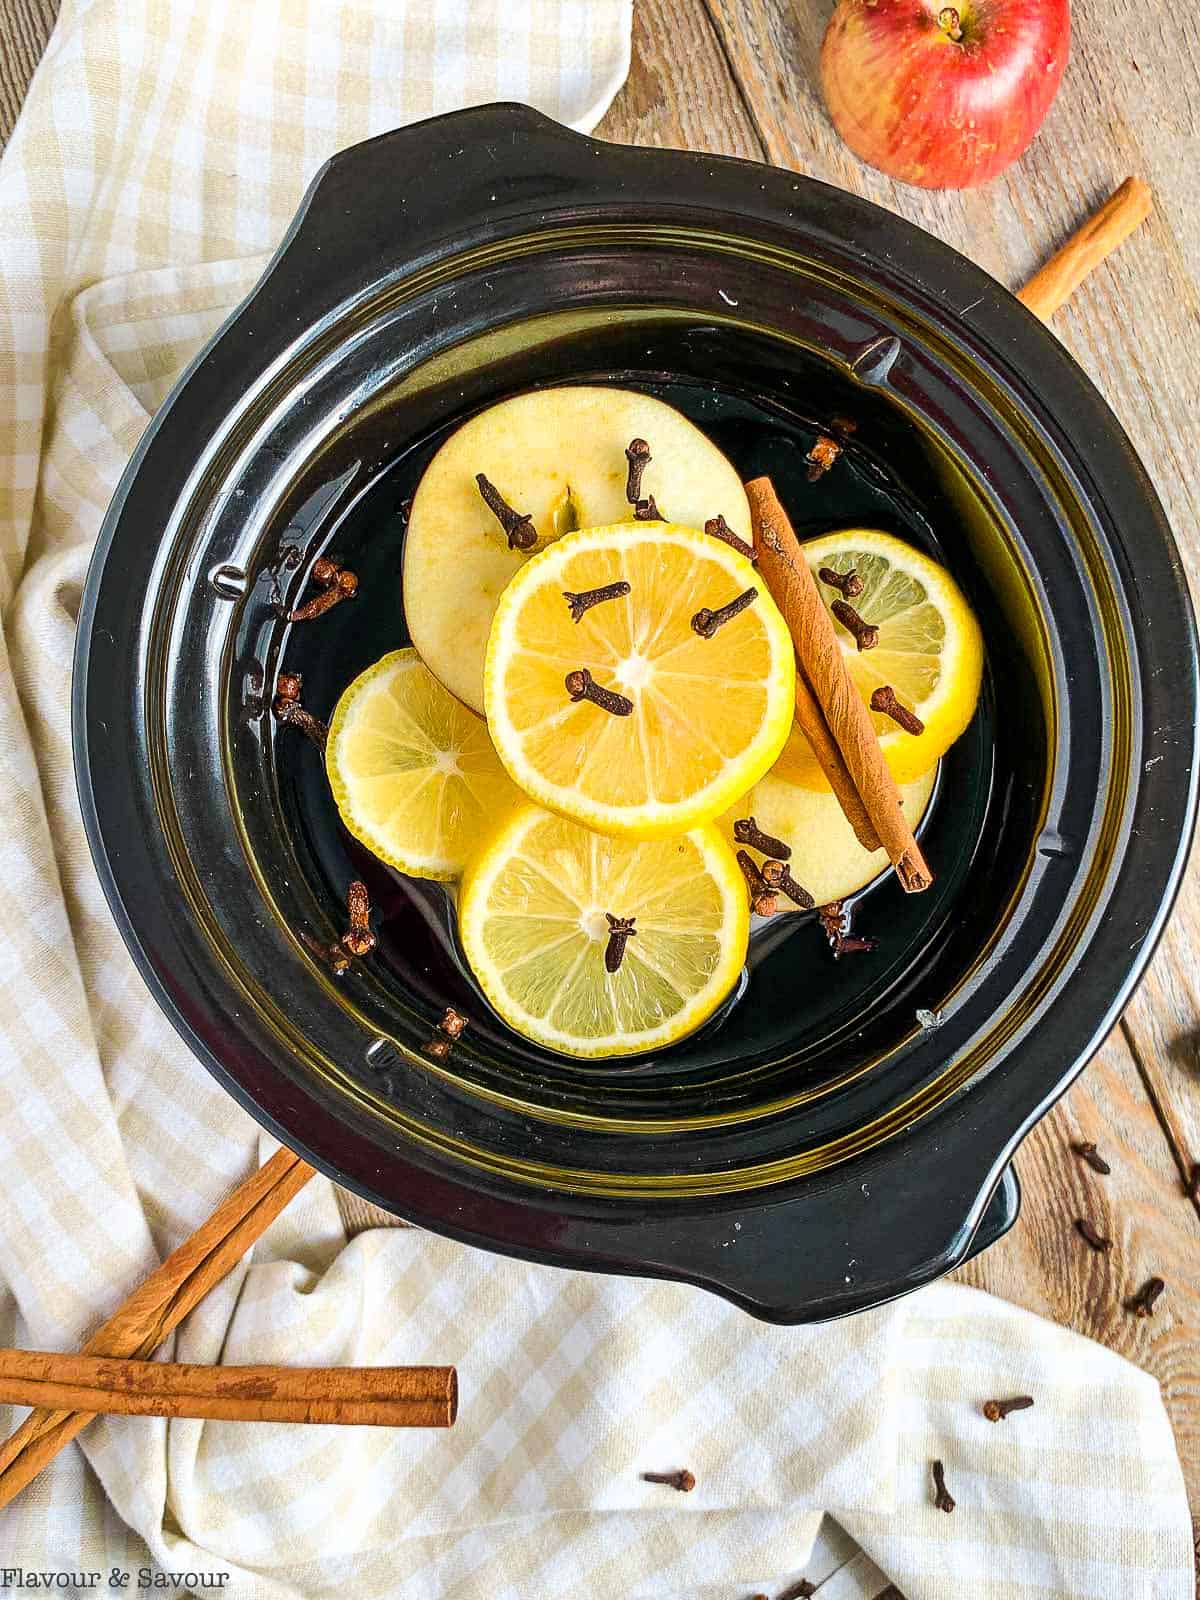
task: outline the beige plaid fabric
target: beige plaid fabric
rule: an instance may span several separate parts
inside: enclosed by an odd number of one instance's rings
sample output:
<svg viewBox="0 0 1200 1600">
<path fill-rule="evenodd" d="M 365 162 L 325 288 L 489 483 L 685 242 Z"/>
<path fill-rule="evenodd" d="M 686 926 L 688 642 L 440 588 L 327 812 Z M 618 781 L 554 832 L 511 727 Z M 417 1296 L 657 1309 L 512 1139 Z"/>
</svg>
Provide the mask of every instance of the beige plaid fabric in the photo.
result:
<svg viewBox="0 0 1200 1600">
<path fill-rule="evenodd" d="M 873 1315 L 815 1332 L 767 1328 L 699 1291 L 504 1262 L 410 1229 L 372 1230 L 349 1241 L 330 1184 L 318 1178 L 172 1339 L 168 1354 L 198 1362 L 457 1363 L 463 1384 L 460 1422 L 451 1434 L 102 1419 L 0 1518 L 0 1565 L 72 1573 L 194 1573 L 175 1588 L 259 1600 L 341 1595 L 429 1600 L 668 1596 L 728 1600 L 808 1574 L 825 1600 L 871 1600 L 891 1578 L 908 1597 L 1132 1596 L 1179 1600 L 1191 1593 L 1188 1518 L 1178 1461 L 1155 1383 L 1110 1353 L 966 1289 L 941 1286 Z M 330 151 L 417 116 L 491 98 L 523 98 L 582 128 L 596 120 L 627 70 L 628 0 L 236 0 L 68 0 L 0 173 L 0 913 L 0 1341 L 69 1349 L 265 1155 L 265 1137 L 196 1065 L 153 1006 L 114 932 L 87 855 L 72 783 L 67 707 L 74 618 L 90 549 L 121 468 L 177 372 L 251 286 L 316 167 Z M 1037 1407 L 996 1428 L 978 1414 L 985 1395 L 1029 1390 Z M 684 1465 L 698 1476 L 690 1497 L 642 1483 L 641 1470 Z M 959 1509 L 951 1518 L 932 1508 L 927 1463 L 941 1456 Z"/>
</svg>

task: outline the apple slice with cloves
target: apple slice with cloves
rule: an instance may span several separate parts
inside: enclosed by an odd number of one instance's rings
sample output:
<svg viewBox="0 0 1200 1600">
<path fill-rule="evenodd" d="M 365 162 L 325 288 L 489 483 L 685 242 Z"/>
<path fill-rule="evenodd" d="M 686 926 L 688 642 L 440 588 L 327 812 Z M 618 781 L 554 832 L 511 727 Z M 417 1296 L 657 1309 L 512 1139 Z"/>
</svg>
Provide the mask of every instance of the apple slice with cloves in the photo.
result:
<svg viewBox="0 0 1200 1600">
<path fill-rule="evenodd" d="M 403 602 L 411 641 L 432 673 L 460 700 L 482 715 L 484 659 L 489 630 L 500 593 L 519 567 L 541 548 L 568 531 L 635 520 L 638 512 L 698 528 L 718 517 L 741 540 L 751 539 L 750 511 L 737 471 L 705 434 L 674 408 L 647 395 L 614 387 L 574 386 L 544 389 L 512 397 L 473 417 L 446 440 L 425 470 L 411 507 L 403 557 Z"/>
<path fill-rule="evenodd" d="M 868 852 L 860 845 L 833 792 L 806 789 L 778 775 L 774 768 L 717 823 L 736 849 L 750 849 L 752 862 L 758 868 L 779 852 L 756 847 L 754 833 L 778 841 L 788 848 L 787 865 L 792 879 L 810 894 L 818 906 L 847 898 L 890 869 L 885 851 Z M 899 788 L 906 819 L 914 829 L 923 817 L 933 791 L 937 767 Z M 785 893 L 779 896 L 779 909 L 790 911 L 797 907 Z M 746 830 L 745 823 L 753 818 L 754 830 Z"/>
</svg>

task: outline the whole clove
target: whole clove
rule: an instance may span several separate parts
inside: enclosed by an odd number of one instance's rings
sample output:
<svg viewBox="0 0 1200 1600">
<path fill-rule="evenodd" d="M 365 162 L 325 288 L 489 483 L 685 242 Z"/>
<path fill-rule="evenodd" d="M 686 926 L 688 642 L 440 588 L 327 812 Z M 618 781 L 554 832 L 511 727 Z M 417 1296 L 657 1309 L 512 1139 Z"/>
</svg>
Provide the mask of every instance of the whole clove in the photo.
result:
<svg viewBox="0 0 1200 1600">
<path fill-rule="evenodd" d="M 325 751 L 328 734 L 328 727 L 304 708 L 300 702 L 302 678 L 298 673 L 281 673 L 277 680 L 275 697 L 272 704 L 273 713 L 280 723 L 295 727 L 313 742 L 321 753 Z"/>
<path fill-rule="evenodd" d="M 619 580 L 590 590 L 578 592 L 563 591 L 563 597 L 566 601 L 573 621 L 578 624 L 586 612 L 598 604 L 617 598 L 628 596 L 632 589 L 627 581 Z"/>
<path fill-rule="evenodd" d="M 437 1026 L 437 1031 L 429 1041 L 422 1047 L 424 1052 L 435 1060 L 446 1060 L 450 1055 L 454 1045 L 461 1037 L 470 1020 L 451 1007 L 446 1007 Z"/>
<path fill-rule="evenodd" d="M 469 1019 L 461 1014 L 451 1007 L 446 1007 L 442 1017 L 438 1024 L 438 1029 L 452 1041 L 458 1041 L 469 1024 Z"/>
<path fill-rule="evenodd" d="M 834 464 L 841 453 L 841 447 L 833 437 L 822 434 L 817 439 L 805 458 L 809 463 L 807 475 L 809 481 L 814 482 L 821 478 Z"/>
<path fill-rule="evenodd" d="M 537 542 L 537 535 L 533 525 L 531 515 L 518 513 L 503 497 L 494 484 L 482 472 L 476 474 L 476 483 L 484 502 L 497 518 L 506 536 L 509 549 L 529 550 Z"/>
<path fill-rule="evenodd" d="M 370 927 L 370 901 L 366 884 L 356 879 L 349 886 L 347 893 L 347 905 L 350 927 L 341 937 L 341 943 L 352 956 L 364 957 L 376 947 L 376 937 Z"/>
<path fill-rule="evenodd" d="M 811 910 L 815 903 L 812 895 L 795 880 L 786 863 L 778 860 L 767 860 L 760 869 L 762 877 L 768 888 L 773 891 L 781 891 L 803 910 Z"/>
<path fill-rule="evenodd" d="M 775 1600 L 810 1600 L 817 1592 L 816 1586 L 806 1579 L 802 1578 L 779 1594 Z"/>
<path fill-rule="evenodd" d="M 935 1492 L 934 1504 L 937 1509 L 946 1513 L 950 1513 L 954 1511 L 956 1503 L 946 1487 L 944 1472 L 944 1465 L 941 1460 L 934 1460 L 931 1465 L 932 1474 Z"/>
<path fill-rule="evenodd" d="M 341 978 L 351 967 L 351 958 L 339 943 L 324 944 L 302 930 L 300 936 L 307 947 L 316 957 L 330 966 L 335 976 Z"/>
<path fill-rule="evenodd" d="M 823 584 L 836 589 L 847 599 L 855 599 L 863 593 L 865 584 L 854 568 L 843 574 L 825 565 L 818 570 L 818 577 Z"/>
<path fill-rule="evenodd" d="M 878 644 L 879 634 L 877 626 L 867 623 L 849 603 L 843 600 L 835 600 L 830 607 L 831 612 L 854 637 L 859 652 L 875 648 Z"/>
<path fill-rule="evenodd" d="M 752 816 L 734 821 L 733 834 L 736 842 L 747 845 L 765 855 L 783 861 L 789 860 L 791 856 L 791 847 L 777 838 L 766 833 L 758 827 L 756 819 Z"/>
<path fill-rule="evenodd" d="M 905 731 L 913 735 L 918 735 L 924 732 L 924 723 L 915 713 L 901 703 L 890 685 L 884 685 L 875 689 L 871 695 L 870 706 L 872 710 L 888 716 Z"/>
<path fill-rule="evenodd" d="M 616 691 L 610 690 L 596 683 L 588 669 L 580 668 L 567 673 L 564 681 L 570 700 L 574 703 L 587 700 L 615 716 L 629 716 L 634 709 L 632 700 Z"/>
<path fill-rule="evenodd" d="M 662 1473 L 658 1472 L 643 1472 L 641 1476 L 642 1480 L 649 1483 L 665 1485 L 683 1493 L 691 1492 L 695 1488 L 696 1480 L 693 1473 L 685 1468 L 675 1471 Z"/>
<path fill-rule="evenodd" d="M 766 917 L 774 915 L 778 908 L 777 896 L 767 885 L 760 870 L 751 857 L 744 849 L 739 849 L 736 853 L 737 862 L 746 880 L 750 896 L 751 909 L 758 915 Z"/>
<path fill-rule="evenodd" d="M 1083 1218 L 1075 1219 L 1075 1228 L 1088 1245 L 1094 1250 L 1104 1254 L 1113 1248 L 1113 1239 L 1101 1235 L 1091 1222 Z"/>
<path fill-rule="evenodd" d="M 321 616 L 346 599 L 354 597 L 358 590 L 359 580 L 353 572 L 340 568 L 332 558 L 321 557 L 314 563 L 311 573 L 312 580 L 322 591 L 300 607 L 284 614 L 284 620 L 291 623 L 305 622 Z"/>
<path fill-rule="evenodd" d="M 641 438 L 634 438 L 626 448 L 625 453 L 628 463 L 626 494 L 627 501 L 636 507 L 642 499 L 641 485 L 644 472 L 652 458 L 648 442 Z"/>
<path fill-rule="evenodd" d="M 1111 1175 L 1111 1168 L 1098 1151 L 1094 1142 L 1079 1142 L 1072 1145 L 1073 1150 L 1088 1166 L 1101 1175 Z"/>
<path fill-rule="evenodd" d="M 1158 1300 L 1165 1290 L 1166 1286 L 1163 1280 L 1153 1275 L 1133 1296 L 1126 1300 L 1126 1308 L 1139 1318 L 1145 1318 L 1153 1315 Z"/>
<path fill-rule="evenodd" d="M 704 533 L 719 539 L 744 556 L 753 564 L 757 564 L 757 554 L 752 545 L 746 542 L 728 526 L 722 514 L 708 520 L 704 524 Z"/>
<path fill-rule="evenodd" d="M 604 962 L 606 971 L 611 974 L 618 972 L 623 962 L 628 939 L 636 936 L 635 917 L 620 918 L 606 912 L 606 920 L 610 931 L 605 951 Z"/>
<path fill-rule="evenodd" d="M 869 952 L 878 947 L 875 939 L 851 935 L 850 915 L 842 901 L 835 901 L 817 908 L 818 918 L 835 959 L 844 954 Z"/>
<path fill-rule="evenodd" d="M 992 1399 L 984 1402 L 982 1408 L 983 1415 L 991 1422 L 999 1422 L 1014 1412 L 1030 1408 L 1034 1405 L 1034 1398 L 1026 1395 L 1005 1399 Z"/>
<path fill-rule="evenodd" d="M 710 639 L 715 635 L 719 628 L 731 620 L 752 604 L 757 597 L 758 592 L 755 586 L 747 589 L 723 606 L 714 610 L 706 607 L 701 608 L 690 618 L 692 629 L 703 638 Z"/>
</svg>

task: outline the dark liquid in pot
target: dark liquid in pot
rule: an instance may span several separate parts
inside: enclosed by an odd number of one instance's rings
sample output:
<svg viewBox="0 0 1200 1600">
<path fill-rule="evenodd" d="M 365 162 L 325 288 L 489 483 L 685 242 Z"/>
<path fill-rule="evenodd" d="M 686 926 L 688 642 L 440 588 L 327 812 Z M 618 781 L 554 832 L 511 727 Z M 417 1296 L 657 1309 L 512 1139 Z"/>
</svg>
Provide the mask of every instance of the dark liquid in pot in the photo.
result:
<svg viewBox="0 0 1200 1600">
<path fill-rule="evenodd" d="M 853 898 L 855 929 L 880 941 L 877 950 L 834 959 L 814 914 L 782 914 L 754 929 L 744 978 L 718 1012 L 689 1040 L 655 1055 L 572 1065 L 573 1069 L 613 1077 L 701 1070 L 718 1055 L 728 1065 L 757 1055 L 782 1025 L 796 1042 L 842 1040 L 856 1054 L 862 1049 L 863 1023 L 884 998 L 911 990 L 911 1011 L 935 1009 L 940 995 L 920 986 L 919 975 L 949 936 L 948 915 L 973 860 L 994 781 L 993 697 L 989 675 L 973 725 L 946 756 L 920 838 L 938 879 L 927 895 L 907 897 L 890 873 Z M 857 436 L 849 440 L 833 469 L 810 483 L 806 455 L 829 416 L 767 405 L 728 388 L 673 380 L 635 371 L 583 373 L 575 366 L 570 379 L 639 387 L 684 411 L 729 456 L 744 480 L 769 473 L 802 539 L 840 527 L 877 527 L 917 545 L 963 578 L 953 545 L 960 514 L 947 503 L 918 497 L 895 467 Z M 408 999 L 426 1002 L 434 1019 L 450 1004 L 470 1017 L 472 1039 L 536 1064 L 563 1061 L 520 1040 L 491 1010 L 458 953 L 452 893 L 442 885 L 403 878 L 375 859 L 342 829 L 316 750 L 298 736 L 276 739 L 281 801 L 301 855 L 335 907 L 353 876 L 365 880 L 378 915 L 379 947 L 371 958 Z M 406 506 L 432 453 L 453 429 L 450 425 L 406 452 L 338 527 L 324 548 L 359 574 L 359 596 L 314 623 L 292 628 L 280 666 L 304 674 L 304 704 L 327 719 L 345 685 L 382 655 L 409 643 L 401 606 L 401 570 Z"/>
</svg>

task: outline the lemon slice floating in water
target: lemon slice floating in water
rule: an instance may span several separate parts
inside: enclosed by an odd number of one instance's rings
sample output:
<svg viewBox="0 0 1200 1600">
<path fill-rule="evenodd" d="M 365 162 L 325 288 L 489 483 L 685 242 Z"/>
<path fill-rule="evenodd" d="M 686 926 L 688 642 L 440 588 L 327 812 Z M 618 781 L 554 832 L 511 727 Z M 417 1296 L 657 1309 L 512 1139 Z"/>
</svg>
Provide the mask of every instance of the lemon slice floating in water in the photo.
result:
<svg viewBox="0 0 1200 1600">
<path fill-rule="evenodd" d="M 403 873 L 446 881 L 458 877 L 469 854 L 500 813 L 522 799 L 498 759 L 484 722 L 455 700 L 424 666 L 414 649 L 402 649 L 385 656 L 353 681 L 340 697 L 330 726 L 325 765 L 343 824 L 373 853 Z"/>
<path fill-rule="evenodd" d="M 601 836 L 531 804 L 511 813 L 470 862 L 459 890 L 459 934 L 468 962 L 494 1008 L 518 1033 L 554 1050 L 575 1056 L 604 1057 L 663 1047 L 689 1034 L 713 1012 L 735 983 L 745 961 L 749 924 L 747 890 L 730 847 L 711 824 L 674 839 L 638 842 Z M 611 919 L 634 922 L 615 972 L 606 963 L 612 933 Z"/>
<path fill-rule="evenodd" d="M 859 652 L 853 634 L 835 617 L 834 623 L 851 677 L 868 705 L 875 690 L 891 686 L 898 700 L 918 717 L 925 727 L 918 735 L 906 731 L 884 713 L 871 713 L 882 748 L 896 781 L 904 785 L 930 770 L 970 722 L 979 696 L 983 662 L 981 631 L 961 592 L 946 570 L 921 552 L 889 534 L 869 529 L 850 529 L 805 542 L 802 549 L 827 608 L 844 598 L 838 589 L 819 580 L 822 567 L 843 575 L 854 571 L 864 587 L 849 602 L 865 621 L 879 629 L 877 646 Z M 801 730 L 795 728 L 776 769 L 777 775 L 815 790 L 828 790 L 827 782 Z"/>
<path fill-rule="evenodd" d="M 601 832 L 636 838 L 675 836 L 719 814 L 773 764 L 787 738 L 793 715 L 794 659 L 792 640 L 781 614 L 749 561 L 717 538 L 680 525 L 641 521 L 568 534 L 523 566 L 502 594 L 490 634 L 485 671 L 485 708 L 496 747 L 513 780 L 534 800 Z M 573 699 L 567 682 L 580 672 L 625 709 L 619 715 L 588 698 Z M 732 602 L 742 607 L 706 634 L 694 622 L 701 613 L 720 612 Z M 621 593 L 582 609 L 567 600 L 613 584 Z"/>
</svg>

